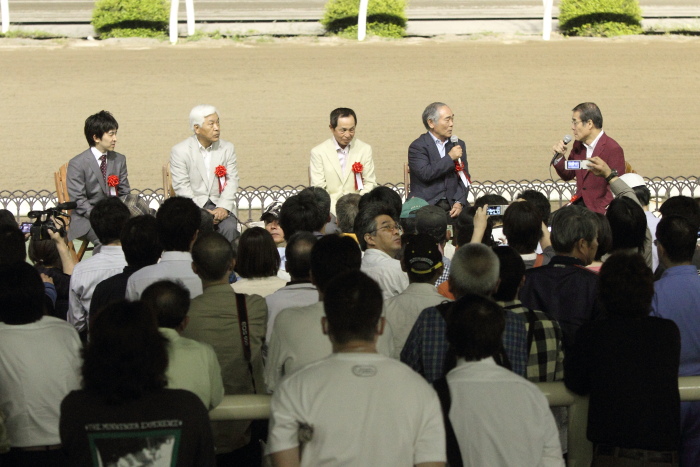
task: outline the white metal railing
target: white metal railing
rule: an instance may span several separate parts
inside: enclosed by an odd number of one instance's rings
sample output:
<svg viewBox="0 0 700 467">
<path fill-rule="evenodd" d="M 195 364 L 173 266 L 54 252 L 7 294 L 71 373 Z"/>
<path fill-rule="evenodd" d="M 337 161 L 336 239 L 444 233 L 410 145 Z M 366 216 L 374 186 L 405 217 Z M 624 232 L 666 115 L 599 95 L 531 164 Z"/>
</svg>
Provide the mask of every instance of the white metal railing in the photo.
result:
<svg viewBox="0 0 700 467">
<path fill-rule="evenodd" d="M 171 8 L 169 24 L 169 38 L 171 43 L 174 44 L 178 42 L 178 24 L 179 4 L 179 0 L 171 0 Z M 185 0 L 187 23 L 187 36 L 193 35 L 195 31 L 195 17 L 193 0 Z"/>
<path fill-rule="evenodd" d="M 537 385 L 547 398 L 551 407 L 563 406 L 568 407 L 568 467 L 589 467 L 592 457 L 592 446 L 586 437 L 588 402 L 588 398 L 575 395 L 566 389 L 563 382 L 555 382 L 551 383 L 538 383 Z M 225 396 L 221 404 L 210 412 L 210 420 L 236 420 L 267 419 L 270 415 L 270 395 L 241 395 L 239 396 Z M 700 376 L 679 377 L 679 388 L 682 401 L 691 401 L 700 400 Z"/>
<path fill-rule="evenodd" d="M 10 20 L 9 22 L 9 7 L 8 0 L 0 0 L 0 13 L 1 21 L 0 32 L 4 34 L 8 32 Z"/>
<path fill-rule="evenodd" d="M 543 40 L 547 41 L 550 40 L 551 33 L 552 29 L 552 20 L 553 0 L 543 0 L 544 9 L 543 20 L 543 30 L 542 34 Z"/>
</svg>

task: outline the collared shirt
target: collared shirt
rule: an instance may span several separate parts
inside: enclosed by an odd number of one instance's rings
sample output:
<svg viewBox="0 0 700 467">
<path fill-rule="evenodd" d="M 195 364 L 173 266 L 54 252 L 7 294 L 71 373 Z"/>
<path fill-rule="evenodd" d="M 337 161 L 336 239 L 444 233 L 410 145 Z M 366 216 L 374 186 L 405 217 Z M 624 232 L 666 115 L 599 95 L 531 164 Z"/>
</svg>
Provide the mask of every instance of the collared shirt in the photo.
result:
<svg viewBox="0 0 700 467">
<path fill-rule="evenodd" d="M 202 155 L 204 164 L 206 171 L 206 175 L 210 181 L 214 173 L 211 169 L 211 153 L 213 146 L 213 144 L 206 148 L 200 143 L 197 138 L 198 147 L 201 155 Z"/>
<path fill-rule="evenodd" d="M 599 140 L 605 132 L 601 129 L 600 133 L 598 135 L 590 145 L 583 143 L 583 144 L 586 149 L 586 158 L 589 159 L 591 158 L 595 148 Z"/>
<path fill-rule="evenodd" d="M 301 307 L 313 304 L 319 302 L 319 296 L 318 289 L 309 281 L 302 281 L 294 283 L 289 283 L 285 286 L 279 289 L 265 298 L 268 310 L 268 316 L 266 338 L 266 342 L 270 342 L 273 327 L 275 319 L 282 310 L 292 307 Z"/>
<path fill-rule="evenodd" d="M 98 164 L 98 166 L 101 162 L 100 158 L 107 155 L 107 153 L 101 153 L 96 147 L 92 146 L 90 149 L 96 160 Z"/>
<path fill-rule="evenodd" d="M 335 145 L 340 165 L 344 176 L 346 172 L 347 161 L 349 153 L 351 141 L 345 148 L 341 148 L 339 144 L 335 138 L 332 139 Z"/>
<path fill-rule="evenodd" d="M 407 274 L 401 270 L 400 261 L 393 258 L 383 251 L 375 248 L 368 248 L 364 253 L 360 270 L 366 274 L 377 282 L 382 290 L 384 300 L 402 292 L 408 287 L 409 283 Z"/>
<path fill-rule="evenodd" d="M 504 302 L 496 302 L 502 307 L 524 317 L 530 346 L 526 377 L 533 382 L 550 382 L 562 380 L 564 376 L 563 362 L 564 357 L 561 328 L 557 322 L 548 318 L 543 312 L 524 307 L 519 300 Z"/>
<path fill-rule="evenodd" d="M 141 293 L 152 283 L 162 280 L 179 280 L 189 290 L 191 299 L 196 297 L 202 294 L 202 283 L 198 276 L 191 270 L 192 258 L 190 252 L 172 251 L 164 251 L 158 264 L 147 266 L 132 274 L 127 283 L 126 298 L 133 301 L 140 299 Z"/>
<path fill-rule="evenodd" d="M 446 336 L 446 323 L 437 307 L 432 307 L 424 310 L 418 318 L 407 339 L 401 354 L 401 360 L 423 376 L 431 383 L 445 375 L 445 365 L 447 358 L 448 344 Z M 527 335 L 524 319 L 520 316 L 508 310 L 504 310 L 506 318 L 503 340 L 504 350 L 510 362 L 512 371 L 525 378 L 528 353 L 527 344 Z"/>
<path fill-rule="evenodd" d="M 445 146 L 448 140 L 442 141 L 438 138 L 431 132 L 429 132 L 429 134 L 435 143 L 441 158 L 444 158 L 446 154 L 445 150 Z"/>
<path fill-rule="evenodd" d="M 76 264 L 70 280 L 69 305 L 67 319 L 79 332 L 86 328 L 92 295 L 97 284 L 108 278 L 120 273 L 127 264 L 121 246 L 103 245 L 99 253 Z"/>
</svg>

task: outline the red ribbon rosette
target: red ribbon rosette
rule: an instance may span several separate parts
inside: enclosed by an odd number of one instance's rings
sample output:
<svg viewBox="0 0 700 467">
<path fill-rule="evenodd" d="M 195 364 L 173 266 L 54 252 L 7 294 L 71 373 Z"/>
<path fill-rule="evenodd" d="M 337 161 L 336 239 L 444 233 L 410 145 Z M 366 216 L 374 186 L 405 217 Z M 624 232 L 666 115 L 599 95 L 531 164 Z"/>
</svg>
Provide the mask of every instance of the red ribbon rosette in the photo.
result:
<svg viewBox="0 0 700 467">
<path fill-rule="evenodd" d="M 215 176 L 218 178 L 219 189 L 219 193 L 221 193 L 224 189 L 226 185 L 226 181 L 227 171 L 226 167 L 222 165 L 217 165 L 214 171 Z"/>
<path fill-rule="evenodd" d="M 119 184 L 119 178 L 115 175 L 110 175 L 109 177 L 108 175 L 107 182 L 108 186 L 113 187 L 117 187 Z"/>
<path fill-rule="evenodd" d="M 455 168 L 455 172 L 464 184 L 465 188 L 469 188 L 471 181 L 469 177 L 464 170 L 465 166 L 461 159 L 458 159 L 454 161 Z"/>
<path fill-rule="evenodd" d="M 464 166 L 461 161 L 462 160 L 458 159 L 454 161 L 455 169 L 455 173 L 459 174 L 459 172 L 461 172 L 463 170 Z"/>
<path fill-rule="evenodd" d="M 357 162 L 352 165 L 352 171 L 355 173 L 362 173 L 363 169 L 363 165 L 361 163 Z"/>
<path fill-rule="evenodd" d="M 355 189 L 357 190 L 361 190 L 364 188 L 362 174 L 363 169 L 363 165 L 361 163 L 357 162 L 352 165 L 352 171 L 354 172 L 355 176 Z"/>
</svg>

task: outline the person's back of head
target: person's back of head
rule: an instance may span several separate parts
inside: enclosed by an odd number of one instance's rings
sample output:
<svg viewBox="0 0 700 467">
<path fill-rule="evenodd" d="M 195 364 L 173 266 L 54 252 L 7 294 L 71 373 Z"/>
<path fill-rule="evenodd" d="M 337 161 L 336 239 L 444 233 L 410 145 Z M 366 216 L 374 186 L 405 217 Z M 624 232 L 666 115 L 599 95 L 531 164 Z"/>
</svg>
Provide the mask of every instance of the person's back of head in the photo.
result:
<svg viewBox="0 0 700 467">
<path fill-rule="evenodd" d="M 659 257 L 668 268 L 668 262 L 671 265 L 690 264 L 697 248 L 698 230 L 698 226 L 694 224 L 686 217 L 675 215 L 664 215 L 661 219 L 657 226 L 656 233 L 656 237 L 659 248 Z"/>
<path fill-rule="evenodd" d="M 334 343 L 342 345 L 352 341 L 358 341 L 373 342 L 378 330 L 378 324 L 381 317 L 383 302 L 382 292 L 378 284 L 366 275 L 358 270 L 349 270 L 335 276 L 326 286 L 323 300 L 329 335 Z"/>
<path fill-rule="evenodd" d="M 594 212 L 597 228 L 597 235 L 598 247 L 593 261 L 601 261 L 603 256 L 612 250 L 612 233 L 609 221 L 603 213 Z"/>
<path fill-rule="evenodd" d="M 508 205 L 509 203 L 507 199 L 501 195 L 493 194 L 487 194 L 475 199 L 474 205 L 470 208 L 470 212 L 474 215 L 475 210 L 484 206 L 485 205 L 493 206 L 502 205 Z M 488 218 L 489 223 L 492 227 L 501 225 L 503 221 L 503 215 L 493 215 Z"/>
<path fill-rule="evenodd" d="M 499 276 L 499 262 L 498 258 L 492 249 L 482 244 L 470 243 L 460 247 L 455 253 L 452 259 L 449 276 L 449 287 L 453 295 L 458 298 L 467 294 L 476 294 L 490 296 L 494 291 L 497 285 Z"/>
<path fill-rule="evenodd" d="M 201 222 L 200 208 L 189 198 L 176 196 L 167 199 L 160 207 L 156 213 L 156 217 L 158 229 L 158 235 L 162 246 L 165 251 L 176 251 L 185 252 L 189 251 L 193 240 L 197 232 Z"/>
<path fill-rule="evenodd" d="M 535 251 L 542 236 L 542 219 L 540 213 L 537 208 L 527 201 L 513 202 L 508 208 L 503 217 L 503 232 L 507 239 L 509 245 L 515 249 L 519 254 L 529 254 Z"/>
<path fill-rule="evenodd" d="M 624 197 L 613 199 L 606 212 L 606 216 L 610 224 L 612 235 L 612 251 L 617 251 L 627 249 L 634 249 L 640 251 L 643 249 L 646 237 L 647 225 L 646 217 L 642 208 L 630 198 Z"/>
<path fill-rule="evenodd" d="M 311 186 L 303 189 L 300 193 L 304 193 L 306 192 L 311 193 L 314 197 L 320 209 L 322 215 L 324 219 L 324 225 L 330 219 L 331 203 L 331 198 L 329 194 L 326 190 L 321 187 L 315 186 Z"/>
<path fill-rule="evenodd" d="M 315 197 L 312 193 L 307 191 L 289 197 L 283 204 L 279 214 L 279 224 L 283 231 L 286 240 L 289 240 L 293 234 L 299 231 L 319 232 L 323 227 L 327 219 L 324 215 Z"/>
<path fill-rule="evenodd" d="M 612 255 L 604 262 L 600 270 L 600 281 L 599 296 L 608 316 L 622 316 L 631 318 L 647 316 L 651 309 L 651 304 L 654 293 L 654 281 L 652 272 L 641 255 L 621 252 Z"/>
<path fill-rule="evenodd" d="M 120 236 L 122 248 L 127 262 L 130 266 L 139 268 L 157 263 L 162 253 L 162 247 L 159 239 L 157 222 L 156 218 L 150 215 L 141 215 L 130 219 L 125 223 Z"/>
<path fill-rule="evenodd" d="M 228 283 L 228 279 L 230 272 L 233 267 L 233 261 L 234 253 L 230 242 L 222 235 L 217 232 L 208 232 L 199 236 L 193 245 L 191 254 L 195 272 L 203 281 L 208 283 L 222 281 Z"/>
<path fill-rule="evenodd" d="M 341 232 L 346 233 L 353 233 L 353 228 L 355 219 L 359 211 L 359 203 L 361 196 L 356 193 L 349 193 L 340 197 L 336 203 L 336 214 L 338 227 Z"/>
<path fill-rule="evenodd" d="M 475 361 L 496 356 L 502 348 L 502 337 L 505 327 L 505 315 L 503 309 L 490 299 L 481 295 L 467 294 L 454 302 L 451 312 L 448 316 L 446 326 L 446 334 L 447 340 L 457 356 L 469 361 Z"/>
<path fill-rule="evenodd" d="M 55 268 L 60 269 L 62 268 L 62 263 L 57 246 L 53 239 L 37 240 L 33 238 L 30 238 L 27 251 L 28 256 L 31 262 L 37 267 Z"/>
<path fill-rule="evenodd" d="M 154 314 L 141 302 L 129 302 L 125 300 L 106 305 L 95 318 L 91 326 L 89 343 L 85 349 L 82 371 L 84 390 L 97 396 L 109 405 L 118 405 L 131 400 L 136 400 L 146 394 L 163 389 L 168 384 L 165 374 L 168 365 L 167 340 L 159 332 Z"/>
<path fill-rule="evenodd" d="M 523 260 L 519 253 L 513 248 L 509 246 L 500 246 L 492 248 L 498 258 L 499 262 L 499 280 L 498 288 L 492 297 L 496 300 L 505 302 L 515 300 L 523 280 L 526 268 Z M 518 205 L 523 203 L 514 203 Z"/>
<path fill-rule="evenodd" d="M 310 264 L 311 252 L 318 239 L 311 232 L 301 231 L 294 234 L 289 240 L 285 249 L 286 265 L 286 270 L 290 275 L 293 280 L 308 280 L 310 277 Z"/>
<path fill-rule="evenodd" d="M 30 265 L 23 261 L 9 264 L 0 264 L 0 271 L 0 321 L 10 325 L 28 324 L 40 320 L 44 314 L 44 306 L 45 300 L 44 285 L 38 271 Z"/>
<path fill-rule="evenodd" d="M 235 271 L 243 278 L 263 278 L 277 275 L 281 262 L 277 247 L 270 233 L 262 227 L 252 227 L 243 232 L 239 239 Z"/>
<path fill-rule="evenodd" d="M 0 225 L 0 264 L 12 264 L 26 261 L 25 237 L 19 228 L 9 225 Z"/>
<path fill-rule="evenodd" d="M 370 203 L 361 208 L 355 219 L 354 230 L 359 244 L 362 250 L 366 250 L 368 246 L 365 235 L 369 234 L 370 235 L 377 230 L 377 225 L 376 218 L 382 215 L 385 215 L 390 217 L 396 221 L 396 217 L 392 208 L 384 203 L 379 202 L 375 203 Z"/>
<path fill-rule="evenodd" d="M 94 206 L 90 213 L 90 224 L 95 234 L 103 245 L 108 245 L 119 241 L 122 228 L 131 216 L 129 209 L 118 197 L 108 197 L 97 202 Z"/>
<path fill-rule="evenodd" d="M 190 304 L 190 292 L 182 283 L 168 280 L 158 281 L 148 286 L 141 295 L 140 299 L 155 315 L 159 327 L 164 328 L 176 329 L 182 325 L 188 313 Z"/>
<path fill-rule="evenodd" d="M 351 270 L 359 270 L 361 266 L 361 262 L 362 254 L 356 242 L 351 237 L 342 237 L 335 235 L 327 235 L 318 240 L 312 249 L 311 254 L 311 269 L 312 281 L 317 287 L 319 291 L 323 292 L 327 283 L 334 277 L 343 272 Z"/>
<path fill-rule="evenodd" d="M 675 196 L 668 199 L 660 206 L 659 210 L 662 216 L 678 215 L 686 218 L 700 229 L 700 205 L 692 198 L 685 196 Z"/>
<path fill-rule="evenodd" d="M 523 199 L 530 203 L 539 212 L 540 216 L 545 224 L 549 225 L 549 223 L 551 212 L 551 205 L 549 199 L 542 193 L 536 190 L 525 190 L 517 195 L 517 199 Z"/>
<path fill-rule="evenodd" d="M 472 212 L 473 208 L 467 209 L 463 209 L 458 216 L 456 221 L 454 224 L 454 240 L 456 245 L 460 247 L 467 244 L 471 241 L 474 231 L 474 216 Z M 481 243 L 491 246 L 493 244 L 492 235 L 492 227 L 490 222 L 488 222 L 484 233 L 483 238 Z"/>
<path fill-rule="evenodd" d="M 422 233 L 430 235 L 437 243 L 444 245 L 447 239 L 446 235 L 447 231 L 447 217 L 444 210 L 438 206 L 428 205 L 417 210 L 415 216 L 416 220 L 415 227 L 416 233 Z"/>
<path fill-rule="evenodd" d="M 370 192 L 363 194 L 359 202 L 359 210 L 362 210 L 367 205 L 375 203 L 382 203 L 391 208 L 395 212 L 390 217 L 397 219 L 401 212 L 402 204 L 400 195 L 395 191 L 388 187 L 379 185 L 381 186 L 374 187 Z"/>
<path fill-rule="evenodd" d="M 554 249 L 557 254 L 569 254 L 573 252 L 577 243 L 582 239 L 588 242 L 592 242 L 597 239 L 597 222 L 593 213 L 586 208 L 575 205 L 561 208 L 554 212 L 552 218 L 551 242 Z"/>
<path fill-rule="evenodd" d="M 402 267 L 407 274 L 409 279 L 409 283 L 425 283 L 434 284 L 442 272 L 444 268 L 438 242 L 430 234 L 421 233 L 417 234 L 407 234 L 402 237 L 403 247 L 403 254 L 401 259 Z M 444 211 L 441 211 L 444 219 Z"/>
<path fill-rule="evenodd" d="M 0 226 L 7 225 L 14 227 L 19 229 L 19 225 L 13 214 L 9 210 L 5 209 L 0 209 Z"/>
</svg>

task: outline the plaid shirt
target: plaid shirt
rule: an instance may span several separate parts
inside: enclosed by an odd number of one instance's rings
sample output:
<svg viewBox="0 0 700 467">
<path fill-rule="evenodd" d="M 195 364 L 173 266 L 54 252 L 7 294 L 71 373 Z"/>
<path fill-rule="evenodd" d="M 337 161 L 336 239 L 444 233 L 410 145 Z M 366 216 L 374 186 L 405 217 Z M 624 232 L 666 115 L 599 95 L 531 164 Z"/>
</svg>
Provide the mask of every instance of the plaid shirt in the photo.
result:
<svg viewBox="0 0 700 467">
<path fill-rule="evenodd" d="M 446 337 L 446 323 L 437 307 L 431 307 L 424 310 L 419 316 L 411 332 L 401 353 L 401 360 L 421 375 L 431 384 L 445 375 L 445 362 L 448 351 L 448 343 Z M 506 322 L 503 337 L 503 344 L 505 352 L 511 364 L 512 371 L 522 376 L 526 376 L 527 354 L 527 335 L 525 318 L 510 311 L 506 310 Z"/>
<path fill-rule="evenodd" d="M 443 271 L 441 275 L 435 283 L 435 287 L 437 287 L 442 283 L 448 280 L 449 276 L 450 267 L 451 263 L 450 259 L 445 256 L 444 255 L 442 259 L 444 267 Z"/>
<path fill-rule="evenodd" d="M 563 380 L 564 375 L 563 364 L 564 355 L 562 341 L 562 331 L 557 321 L 549 319 L 543 311 L 533 310 L 523 306 L 519 300 L 505 302 L 497 302 L 504 308 L 524 317 L 526 321 L 526 326 L 528 330 L 529 356 L 527 367 L 527 379 L 533 382 L 549 382 Z"/>
</svg>

